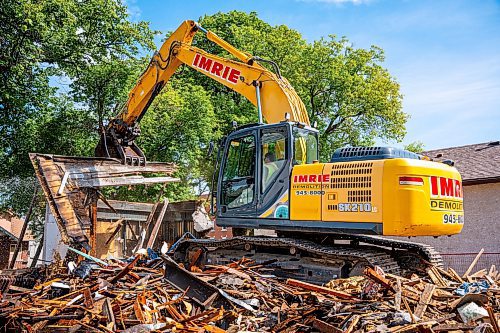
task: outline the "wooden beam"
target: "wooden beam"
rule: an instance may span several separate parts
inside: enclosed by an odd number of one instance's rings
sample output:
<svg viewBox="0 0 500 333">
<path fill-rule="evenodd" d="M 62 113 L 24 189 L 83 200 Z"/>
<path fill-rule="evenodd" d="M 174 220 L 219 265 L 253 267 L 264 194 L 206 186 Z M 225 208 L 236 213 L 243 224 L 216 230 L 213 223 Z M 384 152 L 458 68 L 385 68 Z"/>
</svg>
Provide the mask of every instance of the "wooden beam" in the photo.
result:
<svg viewBox="0 0 500 333">
<path fill-rule="evenodd" d="M 484 248 L 482 248 L 476 256 L 474 260 L 472 262 L 469 267 L 463 275 L 462 278 L 466 278 L 471 272 L 474 267 L 477 263 L 484 251 Z"/>
<path fill-rule="evenodd" d="M 34 256 L 32 259 L 32 261 L 30 267 L 32 268 L 36 267 L 36 265 L 38 261 L 43 247 L 44 239 L 44 235 L 42 232 L 42 235 L 38 245 Z"/>
<path fill-rule="evenodd" d="M 431 284 L 426 284 L 424 290 L 421 295 L 420 298 L 419 302 L 414 312 L 415 316 L 422 318 L 427 308 L 428 304 L 432 297 L 433 293 L 435 289 L 435 285 Z"/>
<path fill-rule="evenodd" d="M 144 224 L 141 230 L 141 233 L 140 238 L 141 236 L 141 241 L 139 242 L 134 250 L 135 251 L 139 250 L 139 249 L 143 248 L 146 236 L 146 234 L 149 228 L 149 226 L 154 216 L 158 206 L 158 203 L 155 203 L 149 216 L 148 217 L 148 218 L 145 225 Z"/>
<path fill-rule="evenodd" d="M 347 299 L 356 299 L 356 297 L 355 297 L 350 294 L 343 292 L 319 286 L 305 282 L 293 279 L 287 279 L 286 284 L 302 288 L 308 290 L 320 293 L 321 294 L 326 294 L 338 297 L 338 298 Z"/>
<path fill-rule="evenodd" d="M 316 318 L 313 323 L 313 328 L 317 329 L 319 332 L 326 333 L 342 333 L 343 331 L 341 329 L 337 328 L 330 324 L 320 320 Z"/>
<path fill-rule="evenodd" d="M 490 321 L 491 324 L 495 333 L 500 333 L 500 328 L 494 312 L 491 306 L 487 306 L 486 309 L 488 313 Z"/>
<path fill-rule="evenodd" d="M 180 180 L 179 178 L 167 177 L 158 177 L 146 178 L 142 176 L 110 176 L 106 178 L 82 179 L 74 179 L 75 183 L 78 187 L 87 187 L 98 188 L 112 186 L 123 186 L 143 184 L 153 184 L 179 182 Z"/>
<path fill-rule="evenodd" d="M 166 197 L 161 211 L 154 225 L 147 243 L 147 248 L 152 248 L 157 237 L 158 232 L 166 212 L 169 204 L 169 201 Z"/>
<path fill-rule="evenodd" d="M 35 184 L 35 188 L 32 199 L 30 204 L 29 209 L 25 218 L 23 224 L 20 234 L 18 238 L 14 252 L 10 263 L 9 264 L 9 269 L 13 269 L 19 252 L 22 246 L 22 245 L 28 224 L 31 217 L 34 205 L 35 205 L 38 194 L 39 187 L 38 184 Z"/>
</svg>

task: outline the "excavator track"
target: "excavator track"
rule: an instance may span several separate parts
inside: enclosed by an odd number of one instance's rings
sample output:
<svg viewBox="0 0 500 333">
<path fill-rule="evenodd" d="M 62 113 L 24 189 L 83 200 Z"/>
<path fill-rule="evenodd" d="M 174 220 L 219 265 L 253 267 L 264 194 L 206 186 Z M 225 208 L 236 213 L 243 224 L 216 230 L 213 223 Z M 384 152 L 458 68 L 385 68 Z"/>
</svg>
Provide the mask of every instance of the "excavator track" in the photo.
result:
<svg viewBox="0 0 500 333">
<path fill-rule="evenodd" d="M 435 266 L 442 267 L 443 263 L 442 257 L 433 247 L 426 244 L 403 240 L 387 238 L 379 236 L 335 233 L 321 236 L 311 235 L 308 239 L 325 244 L 331 244 L 340 241 L 346 241 L 355 246 L 359 246 L 362 244 L 367 244 L 387 253 L 390 253 L 393 259 L 397 261 L 398 265 L 401 270 L 401 274 L 408 275 L 412 273 L 425 273 L 430 266 Z M 307 234 L 292 234 L 292 237 L 307 238 Z M 282 236 L 291 236 L 287 233 L 278 233 Z"/>
<path fill-rule="evenodd" d="M 402 240 L 391 239 L 378 236 L 364 235 L 348 235 L 349 238 L 359 240 L 357 241 L 368 243 L 379 246 L 390 248 L 394 250 L 399 249 L 407 252 L 406 255 L 408 259 L 413 256 L 414 260 L 412 263 L 404 263 L 407 265 L 412 265 L 416 263 L 415 260 L 424 260 L 425 262 L 419 264 L 428 264 L 440 267 L 443 267 L 443 260 L 440 254 L 433 247 L 426 244 Z"/>
<path fill-rule="evenodd" d="M 188 266 L 196 265 L 201 266 L 208 264 L 225 264 L 236 261 L 244 257 L 255 259 L 257 264 L 265 264 L 272 269 L 272 273 L 278 276 L 296 278 L 318 283 L 324 283 L 334 278 L 343 278 L 354 275 L 360 275 L 365 266 L 380 266 L 386 273 L 407 275 L 412 273 L 423 272 L 430 265 L 440 265 L 442 260 L 439 254 L 430 246 L 423 244 L 400 240 L 389 239 L 375 236 L 343 234 L 336 234 L 328 235 L 321 240 L 315 239 L 304 239 L 304 233 L 299 239 L 295 233 L 289 235 L 293 237 L 262 237 L 244 236 L 223 240 L 201 239 L 191 239 L 183 241 L 175 251 L 174 258 Z M 345 244 L 337 244 L 340 239 Z"/>
<path fill-rule="evenodd" d="M 242 257 L 253 258 L 257 264 L 265 263 L 270 267 L 274 268 L 273 274 L 280 276 L 304 279 L 313 282 L 323 283 L 337 277 L 346 277 L 350 275 L 358 275 L 367 266 L 379 266 L 386 272 L 399 275 L 400 271 L 397 261 L 390 254 L 370 246 L 363 246 L 356 248 L 346 245 L 324 245 L 302 239 L 275 237 L 236 237 L 226 240 L 213 240 L 205 239 L 183 241 L 175 252 L 174 258 L 187 265 L 220 264 L 225 264 L 241 259 Z M 192 255 L 201 249 L 203 253 L 203 263 L 198 260 L 198 255 Z"/>
</svg>

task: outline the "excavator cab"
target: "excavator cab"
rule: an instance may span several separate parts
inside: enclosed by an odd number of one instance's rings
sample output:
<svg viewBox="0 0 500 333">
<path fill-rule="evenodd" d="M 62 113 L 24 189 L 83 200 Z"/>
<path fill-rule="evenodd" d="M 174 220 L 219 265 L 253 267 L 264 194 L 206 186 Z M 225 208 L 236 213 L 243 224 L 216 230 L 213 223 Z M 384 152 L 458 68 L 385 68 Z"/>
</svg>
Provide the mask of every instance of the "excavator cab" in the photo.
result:
<svg viewBox="0 0 500 333">
<path fill-rule="evenodd" d="M 315 163 L 318 159 L 318 131 L 301 123 L 284 121 L 276 124 L 253 124 L 240 127 L 227 136 L 221 143 L 220 151 L 222 156 L 218 176 L 216 199 L 217 203 L 217 222 L 222 225 L 249 227 L 255 226 L 257 218 L 289 219 L 288 200 L 288 193 L 291 172 L 294 165 Z"/>
</svg>

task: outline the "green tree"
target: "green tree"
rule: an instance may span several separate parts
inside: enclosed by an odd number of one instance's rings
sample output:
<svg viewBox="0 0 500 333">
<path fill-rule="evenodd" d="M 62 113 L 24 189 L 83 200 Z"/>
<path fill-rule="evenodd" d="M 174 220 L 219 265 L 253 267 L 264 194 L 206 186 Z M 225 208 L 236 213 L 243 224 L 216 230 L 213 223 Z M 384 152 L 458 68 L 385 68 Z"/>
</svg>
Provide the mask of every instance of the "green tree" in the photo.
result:
<svg viewBox="0 0 500 333">
<path fill-rule="evenodd" d="M 50 110 L 57 88 L 50 84 L 50 77 L 65 76 L 74 81 L 73 88 L 78 89 L 81 77 L 88 77 L 94 67 L 133 57 L 142 49 L 155 46 L 152 41 L 154 32 L 150 30 L 146 22 L 133 23 L 128 19 L 127 8 L 120 0 L 88 0 L 84 1 L 72 0 L 5 0 L 0 7 L 0 66 L 0 133 L 2 140 L 0 147 L 0 176 L 12 176 L 14 172 L 18 175 L 27 175 L 32 173 L 27 156 L 21 152 L 25 138 L 20 135 L 27 122 Z M 96 96 L 87 95 L 89 101 Z M 84 93 L 78 92 L 79 97 Z"/>
<path fill-rule="evenodd" d="M 139 52 L 154 48 L 153 37 L 155 33 L 146 22 L 131 22 L 128 17 L 127 8 L 121 0 L 5 0 L 0 7 L 0 126 L 0 185 L 1 189 L 0 208 L 14 211 L 19 215 L 25 214 L 31 199 L 30 193 L 33 182 L 33 169 L 28 158 L 28 152 L 38 152 L 68 155 L 92 155 L 94 146 L 97 142 L 99 125 L 109 116 L 124 99 L 132 78 L 137 76 Z M 71 82 L 66 88 L 56 82 L 59 77 Z"/>
<path fill-rule="evenodd" d="M 401 141 L 405 134 L 405 126 L 408 116 L 402 110 L 402 96 L 399 90 L 399 85 L 391 75 L 381 65 L 384 59 L 383 50 L 374 46 L 367 50 L 353 48 L 345 37 L 339 40 L 332 35 L 329 39 L 318 40 L 304 50 L 301 64 L 303 79 L 297 87 L 308 109 L 311 122 L 317 121 L 320 132 L 321 154 L 321 160 L 328 161 L 334 149 L 347 145 L 372 145 L 375 138 Z"/>
<path fill-rule="evenodd" d="M 405 126 L 408 116 L 402 110 L 402 96 L 397 82 L 382 65 L 385 56 L 381 48 L 373 46 L 369 49 L 354 48 L 346 38 L 338 39 L 332 36 L 308 44 L 298 32 L 283 25 L 272 26 L 258 18 L 256 13 L 231 12 L 201 17 L 199 21 L 202 26 L 214 32 L 241 50 L 275 61 L 279 66 L 283 75 L 290 81 L 305 103 L 312 123 L 316 121 L 321 134 L 321 159 L 326 162 L 336 148 L 347 145 L 372 145 L 377 137 L 386 140 L 401 141 L 406 133 Z M 201 85 L 210 92 L 220 127 L 225 133 L 230 129 L 229 125 L 233 119 L 242 123 L 256 122 L 257 118 L 254 106 L 240 96 L 196 71 L 185 71 L 182 75 Z M 228 56 L 227 52 L 205 38 L 202 34 L 198 34 L 195 40 L 196 46 L 214 54 Z"/>
<path fill-rule="evenodd" d="M 168 197 L 172 200 L 184 200 L 192 197 L 195 193 L 193 189 L 202 187 L 209 178 L 212 171 L 212 162 L 207 160 L 206 151 L 210 140 L 216 139 L 221 135 L 216 128 L 216 119 L 213 106 L 208 93 L 200 86 L 176 79 L 172 79 L 167 85 L 162 92 L 155 100 L 141 122 L 141 135 L 138 140 L 138 144 L 150 161 L 164 161 L 173 162 L 180 167 L 175 176 L 180 177 L 182 182 L 167 185 L 163 191 L 163 185 L 139 186 L 130 189 L 120 188 L 106 191 L 110 197 L 123 199 L 134 200 L 148 198 L 152 200 L 157 200 L 163 195 Z"/>
<path fill-rule="evenodd" d="M 425 146 L 422 141 L 414 141 L 416 142 L 412 142 L 407 145 L 404 146 L 404 149 L 412 152 L 420 154 L 420 153 L 424 152 Z"/>
</svg>

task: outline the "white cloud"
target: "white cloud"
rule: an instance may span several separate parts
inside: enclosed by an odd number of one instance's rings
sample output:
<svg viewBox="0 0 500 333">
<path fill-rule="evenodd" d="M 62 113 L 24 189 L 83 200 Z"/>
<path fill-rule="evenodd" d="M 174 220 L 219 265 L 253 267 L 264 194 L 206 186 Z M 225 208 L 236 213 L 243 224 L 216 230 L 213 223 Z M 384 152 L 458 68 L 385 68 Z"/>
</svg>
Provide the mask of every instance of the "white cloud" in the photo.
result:
<svg viewBox="0 0 500 333">
<path fill-rule="evenodd" d="M 127 7 L 127 12 L 129 16 L 132 21 L 139 21 L 142 13 L 140 8 L 137 3 L 137 0 L 124 0 L 124 3 Z"/>
</svg>

